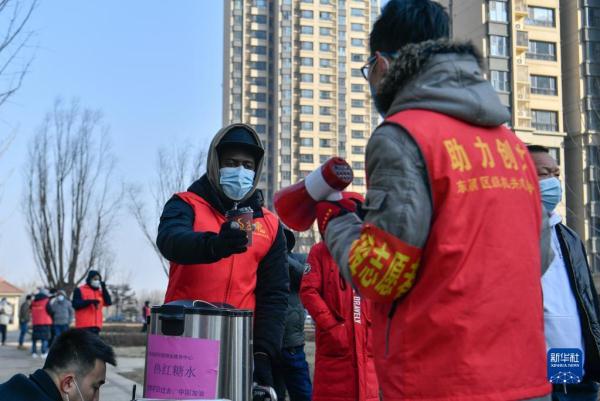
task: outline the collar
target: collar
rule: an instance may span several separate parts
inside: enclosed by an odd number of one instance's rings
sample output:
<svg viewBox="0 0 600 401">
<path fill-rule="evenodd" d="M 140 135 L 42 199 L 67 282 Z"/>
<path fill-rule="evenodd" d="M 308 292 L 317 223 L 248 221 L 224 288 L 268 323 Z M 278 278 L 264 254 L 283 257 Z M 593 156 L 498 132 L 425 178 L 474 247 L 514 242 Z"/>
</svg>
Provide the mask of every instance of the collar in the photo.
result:
<svg viewBox="0 0 600 401">
<path fill-rule="evenodd" d="M 63 401 L 63 399 L 56 385 L 50 376 L 44 369 L 39 369 L 32 373 L 29 378 L 38 385 L 41 390 L 52 400 Z"/>
<path fill-rule="evenodd" d="M 562 222 L 562 217 L 558 212 L 554 211 L 550 213 L 549 220 L 549 224 L 552 228 L 553 227 Z"/>
</svg>

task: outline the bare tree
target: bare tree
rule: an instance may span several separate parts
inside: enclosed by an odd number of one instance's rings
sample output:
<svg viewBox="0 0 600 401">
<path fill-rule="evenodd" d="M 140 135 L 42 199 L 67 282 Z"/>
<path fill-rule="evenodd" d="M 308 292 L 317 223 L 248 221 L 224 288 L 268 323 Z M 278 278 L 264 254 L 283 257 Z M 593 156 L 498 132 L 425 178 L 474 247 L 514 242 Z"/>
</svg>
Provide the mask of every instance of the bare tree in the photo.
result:
<svg viewBox="0 0 600 401">
<path fill-rule="evenodd" d="M 24 204 L 29 233 L 36 263 L 43 281 L 51 287 L 62 288 L 69 293 L 83 280 L 90 269 L 98 269 L 105 276 L 112 263 L 113 255 L 109 247 L 108 237 L 117 211 L 120 197 L 112 191 L 115 160 L 108 139 L 108 128 L 104 125 L 100 111 L 80 108 L 78 102 L 74 101 L 68 106 L 57 100 L 52 111 L 48 113 L 37 133 L 30 142 L 28 161 L 26 167 L 26 184 L 24 194 Z"/>
<path fill-rule="evenodd" d="M 0 107 L 21 87 L 23 80 L 30 67 L 33 57 L 23 58 L 23 50 L 27 48 L 33 36 L 33 31 L 26 31 L 26 24 L 30 19 L 37 5 L 38 0 L 0 0 L 0 26 L 3 27 L 0 33 Z"/>
<path fill-rule="evenodd" d="M 129 209 L 136 220 L 148 244 L 154 251 L 159 260 L 164 273 L 168 276 L 168 262 L 161 254 L 155 242 L 157 234 L 158 222 L 164 206 L 167 201 L 173 194 L 183 191 L 203 173 L 206 157 L 206 153 L 203 148 L 195 149 L 187 141 L 175 146 L 170 149 L 160 148 L 157 153 L 156 180 L 151 184 L 150 197 L 144 196 L 143 186 L 133 185 L 128 188 L 129 202 Z M 144 200 L 149 199 L 150 206 Z"/>
</svg>

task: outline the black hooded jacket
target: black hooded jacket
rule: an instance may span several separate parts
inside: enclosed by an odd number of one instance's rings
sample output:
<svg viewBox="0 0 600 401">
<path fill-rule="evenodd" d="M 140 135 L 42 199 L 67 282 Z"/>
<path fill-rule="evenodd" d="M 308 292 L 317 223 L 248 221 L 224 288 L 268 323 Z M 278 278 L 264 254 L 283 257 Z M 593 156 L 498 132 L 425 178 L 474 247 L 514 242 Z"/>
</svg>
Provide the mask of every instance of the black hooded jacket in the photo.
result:
<svg viewBox="0 0 600 401">
<path fill-rule="evenodd" d="M 93 304 L 94 300 L 86 300 L 82 299 L 81 290 L 78 288 L 76 288 L 73 293 L 72 300 L 72 305 L 75 310 L 82 309 L 89 306 Z M 112 305 L 112 302 L 110 294 L 105 285 L 103 281 L 101 281 L 101 288 L 103 295 L 105 306 L 109 306 Z M 86 279 L 86 284 L 91 286 L 91 282 L 92 278 L 96 276 L 100 276 L 99 272 L 94 270 L 90 270 Z"/>
<path fill-rule="evenodd" d="M 0 385 L 0 400 L 13 401 L 64 401 L 55 384 L 47 373 L 43 369 L 39 369 L 28 377 L 22 374 L 18 374 L 14 376 L 6 382 Z"/>
</svg>

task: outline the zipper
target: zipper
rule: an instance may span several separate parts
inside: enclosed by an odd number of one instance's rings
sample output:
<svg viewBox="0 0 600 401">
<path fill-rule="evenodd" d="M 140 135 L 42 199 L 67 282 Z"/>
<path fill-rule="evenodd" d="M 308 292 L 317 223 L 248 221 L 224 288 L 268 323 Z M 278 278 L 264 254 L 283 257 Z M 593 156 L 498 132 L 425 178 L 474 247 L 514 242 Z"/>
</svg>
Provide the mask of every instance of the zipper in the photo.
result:
<svg viewBox="0 0 600 401">
<path fill-rule="evenodd" d="M 230 292 L 232 281 L 234 262 L 237 256 L 232 254 L 231 258 L 231 262 L 229 266 L 229 275 L 227 287 L 226 286 L 225 298 L 223 301 L 224 303 L 229 304 L 229 300 Z"/>
<path fill-rule="evenodd" d="M 573 285 L 575 289 L 574 293 L 579 303 L 580 308 L 585 316 L 588 328 L 591 330 L 591 320 L 589 316 L 580 293 L 574 271 L 574 265 L 564 239 L 559 229 L 558 223 L 555 227 L 557 236 L 563 256 L 563 261 L 564 259 L 565 253 L 568 258 L 569 266 L 568 273 L 572 281 Z M 600 350 L 598 346 L 597 342 L 593 333 L 591 333 L 591 338 L 595 348 L 596 354 L 600 356 Z M 585 336 L 583 339 L 585 345 Z"/>
<path fill-rule="evenodd" d="M 385 352 L 384 357 L 387 358 L 389 354 L 389 341 L 391 330 L 391 323 L 397 307 L 398 300 L 394 300 L 390 309 L 388 316 L 386 327 L 385 349 Z"/>
</svg>

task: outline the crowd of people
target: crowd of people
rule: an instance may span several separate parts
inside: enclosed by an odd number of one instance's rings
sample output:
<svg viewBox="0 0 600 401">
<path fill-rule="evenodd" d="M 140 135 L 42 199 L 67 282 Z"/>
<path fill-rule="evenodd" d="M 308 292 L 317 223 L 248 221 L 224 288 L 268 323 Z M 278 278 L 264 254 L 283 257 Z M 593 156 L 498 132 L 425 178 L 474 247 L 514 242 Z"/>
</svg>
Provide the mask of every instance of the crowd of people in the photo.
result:
<svg viewBox="0 0 600 401">
<path fill-rule="evenodd" d="M 209 147 L 206 174 L 166 202 L 158 227 L 157 246 L 171 264 L 165 302 L 200 299 L 254 311 L 253 350 L 253 400 L 290 399 L 294 401 L 396 401 L 597 400 L 600 376 L 600 310 L 583 243 L 574 231 L 565 226 L 556 208 L 562 197 L 560 169 L 546 147 L 524 143 L 505 125 L 512 118 L 484 74 L 481 56 L 473 44 L 449 41 L 449 18 L 442 6 L 432 0 L 390 0 L 373 26 L 369 39 L 370 57 L 362 70 L 383 123 L 371 134 L 366 151 L 367 194 L 343 192 L 338 200 L 318 200 L 315 211 L 321 240 L 305 255 L 294 253 L 295 235 L 267 208 L 259 185 L 266 152 L 256 131 L 249 124 L 235 123 L 220 129 Z M 45 368 L 28 379 L 18 376 L 0 387 L 0 396 L 28 380 L 72 396 L 80 383 L 74 373 L 96 372 L 101 379 L 104 362 L 114 363 L 114 355 L 94 338 L 77 331 L 66 331 L 51 349 Z M 110 296 L 96 271 L 73 295 L 76 326 L 97 334 L 102 326 L 102 305 L 110 305 Z M 73 315 L 67 300 L 40 292 L 30 302 L 35 338 L 42 339 L 42 354 L 53 323 L 58 336 Z M 583 375 L 577 383 L 551 383 L 547 373 L 547 352 L 551 349 L 576 349 L 582 352 Z M 97 351 L 84 365 L 51 357 L 64 339 L 95 342 Z M 303 328 L 306 308 L 316 323 L 316 355 L 313 381 L 306 360 Z M 252 210 L 252 230 L 227 217 L 230 210 Z"/>
</svg>

